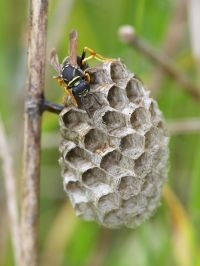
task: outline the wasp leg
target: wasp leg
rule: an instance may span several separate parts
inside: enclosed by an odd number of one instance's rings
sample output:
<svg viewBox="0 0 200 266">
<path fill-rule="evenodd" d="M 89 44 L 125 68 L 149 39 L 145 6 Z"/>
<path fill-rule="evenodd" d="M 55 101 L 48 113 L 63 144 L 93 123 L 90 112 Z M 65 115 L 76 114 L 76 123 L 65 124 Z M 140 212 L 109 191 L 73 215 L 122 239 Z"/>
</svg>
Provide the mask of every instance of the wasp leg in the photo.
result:
<svg viewBox="0 0 200 266">
<path fill-rule="evenodd" d="M 78 105 L 78 104 L 71 90 L 66 86 L 64 86 L 65 94 L 63 98 L 63 102 L 65 106 L 67 106 L 71 104 L 72 103 L 77 109 Z"/>
<path fill-rule="evenodd" d="M 114 59 L 104 57 L 101 55 L 95 52 L 95 51 L 88 47 L 84 47 L 81 58 L 81 64 L 84 65 L 86 61 L 87 61 L 94 58 L 102 62 L 108 61 L 112 61 Z M 90 53 L 90 56 L 86 57 L 84 56 L 86 56 L 86 52 Z"/>
<path fill-rule="evenodd" d="M 87 82 L 90 83 L 91 80 L 90 75 L 86 72 L 84 72 L 84 77 Z"/>
<path fill-rule="evenodd" d="M 85 104 L 83 100 L 83 97 L 81 97 L 80 100 L 82 105 L 84 109 L 88 115 L 89 118 L 91 118 L 91 115 L 89 111 L 87 106 Z"/>
<path fill-rule="evenodd" d="M 102 106 L 102 102 L 101 104 L 97 97 L 94 93 L 90 93 L 95 100 L 99 105 L 100 106 Z"/>
<path fill-rule="evenodd" d="M 56 79 L 58 83 L 58 85 L 62 87 L 65 86 L 63 79 L 59 76 L 53 76 L 53 79 Z"/>
<path fill-rule="evenodd" d="M 56 104 L 50 102 L 44 99 L 42 104 L 41 109 L 42 112 L 47 111 L 57 114 L 58 114 L 63 110 L 64 106 L 63 106 Z"/>
<path fill-rule="evenodd" d="M 65 95 L 63 97 L 63 102 L 64 106 L 67 106 L 71 104 L 71 103 L 76 107 L 78 107 L 77 101 L 76 100 L 70 89 L 68 87 L 64 82 L 62 78 L 60 76 L 56 76 L 52 78 L 56 79 L 59 85 L 60 86 L 64 88 Z"/>
</svg>

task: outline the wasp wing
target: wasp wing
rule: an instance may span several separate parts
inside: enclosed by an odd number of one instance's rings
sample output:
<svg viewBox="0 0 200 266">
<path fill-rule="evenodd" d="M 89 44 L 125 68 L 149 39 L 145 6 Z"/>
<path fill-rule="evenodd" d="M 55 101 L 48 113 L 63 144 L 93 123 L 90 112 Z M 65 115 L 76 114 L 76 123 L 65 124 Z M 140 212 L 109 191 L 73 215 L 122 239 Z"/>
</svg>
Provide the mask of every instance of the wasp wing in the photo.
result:
<svg viewBox="0 0 200 266">
<path fill-rule="evenodd" d="M 76 30 L 72 30 L 69 35 L 69 62 L 72 66 L 76 67 L 77 65 L 77 45 L 78 35 Z"/>
<path fill-rule="evenodd" d="M 58 56 L 56 50 L 54 49 L 53 48 L 50 54 L 49 61 L 50 63 L 57 72 L 58 72 L 59 76 L 62 74 L 62 68 L 59 62 Z"/>
</svg>

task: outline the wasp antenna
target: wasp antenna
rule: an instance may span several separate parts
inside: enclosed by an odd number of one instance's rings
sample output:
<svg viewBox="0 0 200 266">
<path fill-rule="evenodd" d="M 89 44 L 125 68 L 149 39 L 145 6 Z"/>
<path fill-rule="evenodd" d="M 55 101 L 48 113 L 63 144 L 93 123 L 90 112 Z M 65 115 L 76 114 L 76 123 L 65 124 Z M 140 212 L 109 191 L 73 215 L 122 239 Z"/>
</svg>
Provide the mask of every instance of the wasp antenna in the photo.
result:
<svg viewBox="0 0 200 266">
<path fill-rule="evenodd" d="M 75 29 L 71 30 L 71 31 L 69 35 L 69 39 L 71 40 L 73 39 L 77 40 L 78 38 L 78 34 L 76 30 Z"/>
<path fill-rule="evenodd" d="M 69 35 L 69 52 L 70 64 L 73 66 L 77 66 L 77 46 L 78 34 L 76 30 L 72 30 Z"/>
</svg>

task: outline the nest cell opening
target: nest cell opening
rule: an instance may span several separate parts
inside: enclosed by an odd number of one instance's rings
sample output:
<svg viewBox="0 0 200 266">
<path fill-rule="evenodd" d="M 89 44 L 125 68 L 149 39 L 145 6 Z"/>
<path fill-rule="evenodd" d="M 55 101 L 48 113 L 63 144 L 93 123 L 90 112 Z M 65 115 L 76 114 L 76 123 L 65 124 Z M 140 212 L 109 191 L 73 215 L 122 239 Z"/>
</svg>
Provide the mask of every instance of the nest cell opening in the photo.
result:
<svg viewBox="0 0 200 266">
<path fill-rule="evenodd" d="M 135 102 L 136 101 L 140 98 L 144 96 L 146 92 L 145 91 L 144 89 L 141 81 L 135 78 L 132 78 L 127 84 L 126 88 L 126 92 L 127 96 L 131 102 Z"/>
<path fill-rule="evenodd" d="M 124 107 L 128 105 L 128 98 L 126 96 L 124 91 L 118 87 L 116 86 L 112 86 L 109 91 L 107 97 L 108 103 L 109 101 L 110 106 L 118 110 L 120 110 L 124 109 Z"/>
<path fill-rule="evenodd" d="M 123 215 L 121 211 L 119 210 L 113 210 L 109 212 L 105 215 L 104 220 L 105 221 L 103 221 L 106 226 L 112 228 L 118 228 L 123 225 Z"/>
<path fill-rule="evenodd" d="M 103 196 L 99 199 L 98 204 L 98 210 L 99 208 L 102 212 L 107 213 L 112 210 L 117 209 L 118 209 L 120 204 L 119 200 L 119 196 L 117 194 L 113 193 L 109 193 L 109 194 Z"/>
<path fill-rule="evenodd" d="M 122 207 L 124 211 L 124 213 L 128 214 L 129 213 L 135 215 L 137 212 L 137 198 L 138 197 L 134 196 L 126 200 L 123 200 L 122 203 Z"/>
<path fill-rule="evenodd" d="M 73 205 L 83 202 L 87 202 L 87 199 L 84 192 L 83 187 L 82 189 L 81 185 L 79 181 L 71 181 L 69 182 L 65 184 L 64 183 L 64 188 L 68 195 Z"/>
<path fill-rule="evenodd" d="M 124 115 L 115 111 L 107 111 L 102 118 L 103 119 L 103 123 L 106 124 L 107 128 L 109 132 L 114 131 L 116 129 L 121 129 L 121 128 L 126 126 L 125 118 Z"/>
<path fill-rule="evenodd" d="M 92 152 L 96 153 L 103 152 L 108 146 L 107 138 L 105 134 L 101 131 L 97 129 L 91 129 L 85 136 L 84 140 L 85 148 L 91 151 Z"/>
<path fill-rule="evenodd" d="M 65 187 L 67 191 L 69 190 L 70 192 L 75 193 L 82 193 L 82 191 L 81 186 L 79 181 L 69 181 L 69 182 L 65 184 Z"/>
<path fill-rule="evenodd" d="M 144 152 L 139 158 L 135 160 L 135 165 L 134 170 L 137 176 L 138 174 L 138 177 L 143 178 L 149 173 L 152 167 L 152 162 L 151 155 L 152 157 L 151 153 L 150 155 L 146 152 Z"/>
<path fill-rule="evenodd" d="M 121 155 L 117 150 L 113 150 L 115 151 L 112 151 L 106 154 L 102 159 L 100 166 L 101 168 L 109 172 L 109 170 L 111 170 L 114 166 L 118 166 L 120 165 Z"/>
<path fill-rule="evenodd" d="M 119 61 L 114 61 L 111 63 L 110 70 L 110 75 L 112 80 L 117 83 L 117 80 L 121 79 L 126 78 L 129 73 L 122 63 Z"/>
<path fill-rule="evenodd" d="M 132 217 L 134 216 L 134 221 L 136 216 L 144 212 L 147 204 L 147 198 L 142 195 L 137 195 L 132 197 L 127 200 L 124 200 L 122 204 L 122 208 L 123 208 L 125 214 L 129 214 L 133 216 Z"/>
<path fill-rule="evenodd" d="M 89 158 L 87 158 L 87 155 L 84 150 L 79 147 L 76 147 L 72 149 L 66 154 L 65 159 L 65 160 L 70 162 L 74 167 L 79 169 L 85 166 L 85 165 L 89 165 L 91 164 Z"/>
<path fill-rule="evenodd" d="M 145 109 L 142 107 L 138 107 L 138 108 L 134 110 L 134 111 L 131 115 L 130 121 L 132 125 L 133 129 L 138 130 L 142 130 L 146 129 L 145 130 L 149 129 L 150 125 L 151 125 L 150 122 L 149 112 Z"/>
<path fill-rule="evenodd" d="M 69 129 L 72 129 L 72 131 L 75 127 L 80 126 L 81 123 L 86 123 L 84 122 L 88 120 L 87 119 L 88 115 L 85 113 L 83 113 L 79 111 L 77 111 L 73 109 L 70 110 L 64 113 L 61 117 L 62 120 L 65 127 Z"/>
<path fill-rule="evenodd" d="M 90 203 L 80 202 L 82 203 L 77 203 L 75 206 L 76 214 L 77 216 L 84 219 L 88 221 L 91 221 L 95 219 L 95 215 Z"/>
<path fill-rule="evenodd" d="M 126 200 L 133 196 L 137 195 L 140 192 L 141 188 L 141 182 L 137 182 L 135 177 L 133 176 L 123 176 L 121 179 L 120 183 L 118 187 L 120 193 L 122 198 Z"/>
<path fill-rule="evenodd" d="M 70 182 L 74 182 L 78 181 L 77 178 L 76 173 L 73 172 L 71 168 L 70 170 L 68 167 L 64 167 L 66 168 L 62 169 L 63 183 L 64 185 L 69 183 Z"/>
<path fill-rule="evenodd" d="M 88 186 L 93 187 L 97 187 L 99 185 L 103 183 L 107 183 L 107 178 L 105 172 L 100 169 L 96 167 L 95 167 L 93 168 L 92 168 L 83 173 L 82 178 L 83 183 Z"/>
<path fill-rule="evenodd" d="M 123 153 L 128 156 L 134 159 L 138 158 L 144 151 L 144 146 L 145 140 L 144 136 L 141 135 L 137 133 L 136 133 L 125 136 L 121 140 L 120 146 L 122 153 Z"/>
<path fill-rule="evenodd" d="M 145 135 L 145 148 L 149 149 L 155 147 L 159 145 L 160 147 L 162 144 L 163 138 L 161 133 L 159 129 L 155 127 L 152 127 Z"/>
</svg>

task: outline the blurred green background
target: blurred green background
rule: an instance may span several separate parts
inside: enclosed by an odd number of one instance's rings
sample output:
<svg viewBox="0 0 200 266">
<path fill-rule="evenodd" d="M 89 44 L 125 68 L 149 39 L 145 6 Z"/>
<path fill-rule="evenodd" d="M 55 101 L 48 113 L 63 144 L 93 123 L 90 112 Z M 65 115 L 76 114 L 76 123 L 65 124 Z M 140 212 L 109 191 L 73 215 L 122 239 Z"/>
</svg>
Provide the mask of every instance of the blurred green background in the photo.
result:
<svg viewBox="0 0 200 266">
<path fill-rule="evenodd" d="M 84 222 L 76 218 L 62 187 L 62 180 L 58 163 L 59 154 L 58 147 L 60 139 L 59 135 L 58 116 L 45 112 L 43 119 L 40 208 L 40 251 L 41 265 L 54 266 L 58 265 L 77 266 L 137 266 L 200 265 L 200 192 L 200 129 L 190 133 L 190 127 L 186 126 L 181 130 L 173 130 L 173 126 L 184 120 L 198 122 L 200 111 L 200 104 L 183 91 L 177 82 L 169 78 L 164 74 L 159 82 L 155 80 L 159 75 L 159 66 L 155 66 L 143 55 L 120 41 L 118 35 L 118 28 L 124 24 L 130 24 L 134 26 L 139 36 L 154 47 L 154 49 L 168 53 L 170 58 L 175 61 L 177 67 L 189 77 L 193 83 L 200 86 L 199 79 L 200 60 L 194 54 L 191 38 L 191 29 L 188 18 L 189 6 L 184 5 L 185 1 L 159 0 L 104 0 L 100 1 L 84 0 L 50 0 L 49 5 L 47 55 L 52 47 L 56 47 L 60 58 L 64 58 L 67 54 L 68 49 L 67 44 L 69 31 L 73 28 L 77 29 L 79 36 L 78 50 L 81 54 L 83 46 L 88 46 L 106 57 L 122 58 L 130 70 L 137 74 L 143 81 L 147 87 L 152 89 L 152 95 L 156 98 L 169 126 L 171 135 L 170 148 L 170 166 L 168 183 L 171 190 L 166 190 L 160 206 L 153 217 L 134 230 L 110 230 L 102 228 L 94 223 Z M 22 0 L 10 1 L 1 0 L 0 6 L 0 112 L 6 127 L 14 158 L 14 164 L 20 199 L 20 191 L 23 137 L 23 120 L 24 98 L 26 83 L 27 36 L 28 22 L 28 1 Z M 0 178 L 0 265 L 4 266 L 14 265 L 13 254 L 6 210 L 4 185 L 3 178 Z M 57 103 L 61 103 L 62 91 L 51 78 L 55 73 L 47 61 L 46 70 L 46 85 L 45 92 L 48 99 Z M 177 30 L 175 35 L 170 35 L 170 31 Z"/>
</svg>

